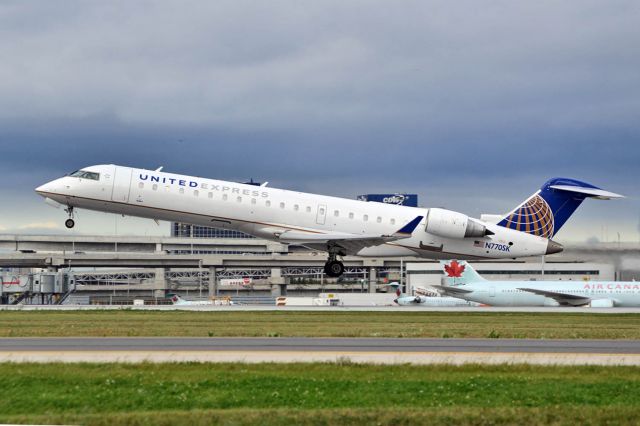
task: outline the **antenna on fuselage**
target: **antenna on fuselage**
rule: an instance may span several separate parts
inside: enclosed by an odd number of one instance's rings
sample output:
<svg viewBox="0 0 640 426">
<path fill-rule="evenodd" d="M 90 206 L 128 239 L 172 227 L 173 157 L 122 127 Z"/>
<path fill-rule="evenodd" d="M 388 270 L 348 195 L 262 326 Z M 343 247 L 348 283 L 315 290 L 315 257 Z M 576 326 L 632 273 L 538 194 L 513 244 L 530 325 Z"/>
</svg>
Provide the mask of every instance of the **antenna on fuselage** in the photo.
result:
<svg viewBox="0 0 640 426">
<path fill-rule="evenodd" d="M 163 166 L 161 166 L 154 171 L 156 172 L 161 172 L 163 168 Z"/>
</svg>

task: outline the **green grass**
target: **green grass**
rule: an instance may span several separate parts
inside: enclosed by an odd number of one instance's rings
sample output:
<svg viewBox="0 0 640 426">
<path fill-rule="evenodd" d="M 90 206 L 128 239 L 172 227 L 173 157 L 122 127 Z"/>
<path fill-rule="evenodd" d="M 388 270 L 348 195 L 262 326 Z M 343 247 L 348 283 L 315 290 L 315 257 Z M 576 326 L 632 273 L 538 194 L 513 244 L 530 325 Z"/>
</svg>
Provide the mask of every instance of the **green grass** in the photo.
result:
<svg viewBox="0 0 640 426">
<path fill-rule="evenodd" d="M 357 424 L 533 424 L 637 424 L 640 420 L 640 367 L 614 367 L 500 366 L 378 366 L 354 364 L 188 364 L 0 364 L 2 395 L 0 399 L 0 422 L 111 424 Z"/>
<path fill-rule="evenodd" d="M 594 314 L 583 312 L 570 313 L 416 312 L 309 312 L 275 311 L 239 312 L 125 311 L 0 311 L 0 337 L 59 336 L 199 336 L 326 337 L 401 337 L 554 338 L 640 339 L 640 314 Z"/>
</svg>

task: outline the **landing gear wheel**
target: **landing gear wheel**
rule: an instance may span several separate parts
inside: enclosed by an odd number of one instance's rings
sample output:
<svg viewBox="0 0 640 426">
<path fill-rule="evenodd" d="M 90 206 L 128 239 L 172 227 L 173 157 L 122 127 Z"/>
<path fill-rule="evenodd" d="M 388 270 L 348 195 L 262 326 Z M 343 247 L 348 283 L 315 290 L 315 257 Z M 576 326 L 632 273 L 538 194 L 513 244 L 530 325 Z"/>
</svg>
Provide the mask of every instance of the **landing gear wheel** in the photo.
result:
<svg viewBox="0 0 640 426">
<path fill-rule="evenodd" d="M 329 277 L 337 277 L 341 276 L 344 272 L 344 266 L 342 262 L 335 260 L 331 261 L 329 261 L 325 264 L 324 271 Z"/>
<path fill-rule="evenodd" d="M 74 220 L 70 218 L 65 221 L 65 224 L 66 228 L 70 229 L 74 227 L 75 225 L 75 224 Z"/>
</svg>

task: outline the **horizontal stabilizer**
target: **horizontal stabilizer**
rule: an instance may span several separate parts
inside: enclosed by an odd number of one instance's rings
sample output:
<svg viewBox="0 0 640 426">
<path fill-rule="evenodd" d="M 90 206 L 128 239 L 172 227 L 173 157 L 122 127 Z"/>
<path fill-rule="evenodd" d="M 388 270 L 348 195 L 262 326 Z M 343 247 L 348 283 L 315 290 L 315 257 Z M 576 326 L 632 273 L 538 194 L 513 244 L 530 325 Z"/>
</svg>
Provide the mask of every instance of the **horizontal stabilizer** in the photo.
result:
<svg viewBox="0 0 640 426">
<path fill-rule="evenodd" d="M 513 210 L 505 215 L 496 225 L 549 239 L 556 234 L 586 198 L 593 198 L 606 200 L 624 198 L 622 195 L 604 190 L 589 183 L 569 178 L 556 177 L 549 180 L 535 193 Z"/>
<path fill-rule="evenodd" d="M 597 188 L 592 188 L 575 186 L 567 185 L 552 185 L 548 187 L 555 190 L 557 190 L 578 193 L 588 197 L 599 199 L 607 200 L 611 199 L 626 198 L 622 195 L 607 191 Z"/>
<path fill-rule="evenodd" d="M 473 292 L 472 290 L 468 290 L 457 287 L 451 286 L 434 285 L 430 285 L 430 287 L 432 287 L 442 293 L 448 294 L 451 295 L 458 295 L 458 296 Z"/>
</svg>

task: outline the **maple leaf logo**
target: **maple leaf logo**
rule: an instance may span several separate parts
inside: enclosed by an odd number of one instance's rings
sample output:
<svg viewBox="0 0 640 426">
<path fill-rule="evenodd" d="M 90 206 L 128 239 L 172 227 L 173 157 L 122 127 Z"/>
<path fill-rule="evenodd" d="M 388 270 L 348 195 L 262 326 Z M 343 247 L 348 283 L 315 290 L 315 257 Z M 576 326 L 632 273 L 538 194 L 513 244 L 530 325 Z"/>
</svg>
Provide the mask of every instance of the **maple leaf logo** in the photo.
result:
<svg viewBox="0 0 640 426">
<path fill-rule="evenodd" d="M 465 270 L 465 266 L 460 264 L 456 261 L 454 259 L 449 265 L 445 265 L 444 267 L 446 274 L 447 272 L 448 277 L 461 277 L 461 275 L 464 271 Z"/>
</svg>

